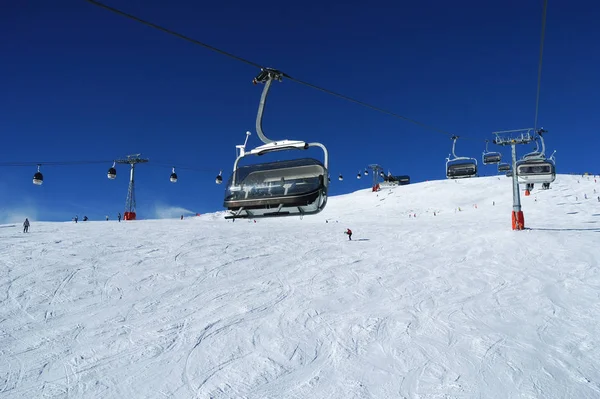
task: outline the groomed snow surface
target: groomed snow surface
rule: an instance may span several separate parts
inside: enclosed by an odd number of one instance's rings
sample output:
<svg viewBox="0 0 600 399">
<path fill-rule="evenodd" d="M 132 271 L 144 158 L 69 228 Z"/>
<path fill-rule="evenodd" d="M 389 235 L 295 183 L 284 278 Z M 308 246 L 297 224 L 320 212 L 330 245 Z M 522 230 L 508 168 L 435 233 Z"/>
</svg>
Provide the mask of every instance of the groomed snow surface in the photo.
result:
<svg viewBox="0 0 600 399">
<path fill-rule="evenodd" d="M 289 218 L 225 221 L 222 212 L 183 219 L 124 222 L 108 221 L 69 223 L 32 222 L 29 234 L 22 234 L 20 225 L 0 227 L 0 398 L 591 398 L 600 396 L 600 192 L 593 177 L 559 175 L 549 191 L 541 191 L 538 184 L 530 197 L 521 196 L 527 231 L 511 231 L 512 181 L 505 176 L 425 182 L 374 193 L 367 190 L 332 198 L 320 215 Z M 351 243 L 343 233 L 347 227 L 354 231 Z"/>
</svg>

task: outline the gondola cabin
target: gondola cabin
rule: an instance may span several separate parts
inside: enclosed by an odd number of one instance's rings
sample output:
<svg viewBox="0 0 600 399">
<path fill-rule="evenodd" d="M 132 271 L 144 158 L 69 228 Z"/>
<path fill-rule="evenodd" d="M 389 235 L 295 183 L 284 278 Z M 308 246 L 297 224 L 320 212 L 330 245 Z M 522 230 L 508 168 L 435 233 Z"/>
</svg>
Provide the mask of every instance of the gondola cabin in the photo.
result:
<svg viewBox="0 0 600 399">
<path fill-rule="evenodd" d="M 42 185 L 43 181 L 43 177 L 42 173 L 38 171 L 38 172 L 35 173 L 33 177 L 33 184 L 38 185 Z"/>
</svg>

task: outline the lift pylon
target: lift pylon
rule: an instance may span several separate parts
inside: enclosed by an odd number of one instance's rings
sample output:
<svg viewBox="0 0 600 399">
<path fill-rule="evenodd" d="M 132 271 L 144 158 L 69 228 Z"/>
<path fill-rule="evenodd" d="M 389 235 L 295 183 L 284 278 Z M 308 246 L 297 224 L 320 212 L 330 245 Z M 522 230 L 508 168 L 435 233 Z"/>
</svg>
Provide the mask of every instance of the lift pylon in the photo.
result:
<svg viewBox="0 0 600 399">
<path fill-rule="evenodd" d="M 129 184 L 128 191 L 123 218 L 125 220 L 136 220 L 136 210 L 135 187 L 134 178 L 135 166 L 136 164 L 149 162 L 149 160 L 140 157 L 141 154 L 131 154 L 133 155 L 128 155 L 123 159 L 118 159 L 113 162 L 116 164 L 130 164 L 130 180 Z"/>
<path fill-rule="evenodd" d="M 522 129 L 505 131 L 492 132 L 496 137 L 493 142 L 494 144 L 504 146 L 511 145 L 512 163 L 512 168 L 513 198 L 512 225 L 512 230 L 523 230 L 525 227 L 524 216 L 521 205 L 518 179 L 516 147 L 517 144 L 527 144 L 534 140 L 534 136 L 532 134 L 533 128 L 526 129 Z"/>
<path fill-rule="evenodd" d="M 368 164 L 368 169 L 371 169 L 373 178 L 372 185 L 372 191 L 374 192 L 378 191 L 379 187 L 379 178 L 382 173 L 383 173 L 383 169 L 380 165 L 376 164 L 370 164 L 369 166 Z"/>
</svg>

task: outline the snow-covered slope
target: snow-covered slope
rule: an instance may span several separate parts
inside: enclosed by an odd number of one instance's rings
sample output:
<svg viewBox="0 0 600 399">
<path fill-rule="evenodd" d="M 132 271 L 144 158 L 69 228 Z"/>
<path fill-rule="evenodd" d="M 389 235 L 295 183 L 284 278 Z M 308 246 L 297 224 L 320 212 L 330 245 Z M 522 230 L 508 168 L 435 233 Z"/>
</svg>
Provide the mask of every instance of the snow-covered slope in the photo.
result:
<svg viewBox="0 0 600 399">
<path fill-rule="evenodd" d="M 600 192 L 593 177 L 559 175 L 549 191 L 534 190 L 530 197 L 521 196 L 527 230 L 515 233 L 510 227 L 512 196 L 510 179 L 493 177 L 454 181 L 431 181 L 374 193 L 367 190 L 332 198 L 323 213 L 311 217 L 225 221 L 220 213 L 185 219 L 126 222 L 33 223 L 29 234 L 22 234 L 19 226 L 0 228 L 0 397 L 201 398 L 600 398 L 600 244 Z M 355 232 L 351 243 L 343 233 L 347 227 Z"/>
</svg>

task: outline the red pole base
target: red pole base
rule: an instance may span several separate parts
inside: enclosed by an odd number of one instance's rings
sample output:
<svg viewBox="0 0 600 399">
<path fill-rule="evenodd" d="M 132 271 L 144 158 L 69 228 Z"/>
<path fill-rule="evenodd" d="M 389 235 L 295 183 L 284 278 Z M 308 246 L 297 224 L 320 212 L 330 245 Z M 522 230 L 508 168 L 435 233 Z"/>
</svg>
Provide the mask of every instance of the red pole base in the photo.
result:
<svg viewBox="0 0 600 399">
<path fill-rule="evenodd" d="M 522 230 L 525 228 L 524 221 L 524 215 L 522 211 L 513 211 L 512 214 L 512 229 L 515 230 Z"/>
<path fill-rule="evenodd" d="M 530 190 L 525 190 L 525 196 L 529 196 L 530 194 Z"/>
<path fill-rule="evenodd" d="M 134 212 L 124 212 L 123 219 L 126 220 L 136 220 L 136 213 Z"/>
</svg>

